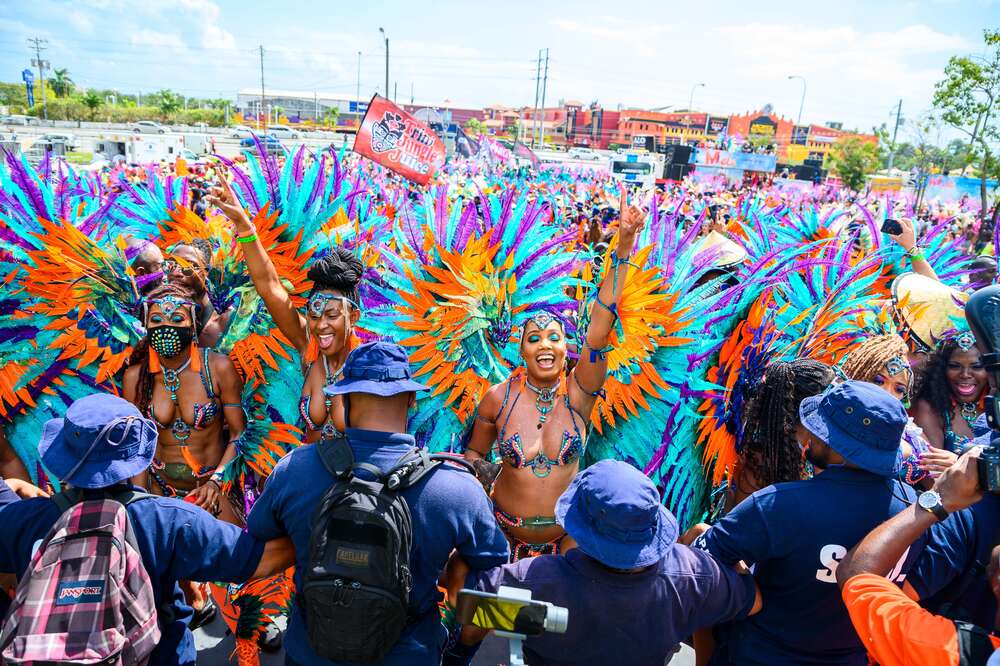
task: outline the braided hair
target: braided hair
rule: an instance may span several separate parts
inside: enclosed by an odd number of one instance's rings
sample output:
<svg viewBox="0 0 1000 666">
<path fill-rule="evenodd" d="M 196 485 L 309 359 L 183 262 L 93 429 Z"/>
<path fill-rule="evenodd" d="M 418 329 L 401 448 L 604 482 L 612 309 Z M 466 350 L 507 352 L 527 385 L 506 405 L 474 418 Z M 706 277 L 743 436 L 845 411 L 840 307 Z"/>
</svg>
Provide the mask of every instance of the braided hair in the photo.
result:
<svg viewBox="0 0 1000 666">
<path fill-rule="evenodd" d="M 803 470 L 800 451 L 796 443 L 796 427 L 799 422 L 798 409 L 803 399 L 821 393 L 834 379 L 833 370 L 826 364 L 810 359 L 797 359 L 790 362 L 778 361 L 767 366 L 763 379 L 748 400 L 745 410 L 744 438 L 742 444 L 742 464 L 745 470 L 751 472 L 761 488 L 776 483 L 802 479 Z"/>
<path fill-rule="evenodd" d="M 317 291 L 336 291 L 341 293 L 356 304 L 360 302 L 358 290 L 365 268 L 363 262 L 352 251 L 340 246 L 334 246 L 331 252 L 314 261 L 308 270 L 307 277 L 314 283 L 310 296 Z"/>
<path fill-rule="evenodd" d="M 959 347 L 958 340 L 954 338 L 948 338 L 941 342 L 931 354 L 921 374 L 917 399 L 926 401 L 934 410 L 936 414 L 944 415 L 949 413 L 953 405 L 953 399 L 950 384 L 947 378 L 947 367 L 953 354 Z"/>
<path fill-rule="evenodd" d="M 888 372 L 885 366 L 893 358 L 907 359 L 908 353 L 908 347 L 905 341 L 900 336 L 892 334 L 870 336 L 849 353 L 843 365 L 843 371 L 849 379 L 867 382 L 872 382 L 877 374 L 884 374 Z"/>
<path fill-rule="evenodd" d="M 145 415 L 152 397 L 154 375 L 149 372 L 149 338 L 148 333 L 135 347 L 129 359 L 129 368 L 137 364 L 139 368 L 139 374 L 136 386 L 135 405 L 140 412 Z M 163 282 L 144 296 L 147 301 L 170 296 L 194 302 L 194 296 L 188 288 L 175 282 Z M 201 331 L 200 317 L 195 316 L 193 323 L 195 327 L 195 338 Z M 143 321 L 144 327 L 147 322 Z"/>
</svg>

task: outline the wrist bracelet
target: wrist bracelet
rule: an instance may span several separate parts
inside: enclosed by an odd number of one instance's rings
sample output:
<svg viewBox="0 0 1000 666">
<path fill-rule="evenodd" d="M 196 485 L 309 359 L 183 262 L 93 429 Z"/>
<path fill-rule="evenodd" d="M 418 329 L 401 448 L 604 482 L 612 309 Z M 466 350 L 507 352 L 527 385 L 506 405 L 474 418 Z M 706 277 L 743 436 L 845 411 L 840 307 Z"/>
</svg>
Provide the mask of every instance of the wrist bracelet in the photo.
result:
<svg viewBox="0 0 1000 666">
<path fill-rule="evenodd" d="M 249 236 L 237 236 L 237 242 L 241 244 L 248 244 L 258 240 L 258 236 L 255 233 Z"/>
<path fill-rule="evenodd" d="M 924 253 L 924 249 L 916 245 L 912 248 L 907 253 L 912 261 L 926 261 L 926 256 Z"/>
</svg>

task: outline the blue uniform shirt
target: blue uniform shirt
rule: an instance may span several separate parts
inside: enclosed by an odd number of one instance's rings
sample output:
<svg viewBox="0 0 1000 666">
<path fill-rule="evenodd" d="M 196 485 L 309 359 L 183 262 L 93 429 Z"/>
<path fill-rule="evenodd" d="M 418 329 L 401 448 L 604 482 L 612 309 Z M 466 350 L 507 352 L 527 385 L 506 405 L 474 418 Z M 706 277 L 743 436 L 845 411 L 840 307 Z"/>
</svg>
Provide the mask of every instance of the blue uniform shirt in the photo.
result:
<svg viewBox="0 0 1000 666">
<path fill-rule="evenodd" d="M 422 620 L 406 628 L 383 664 L 437 665 L 446 635 L 439 619 L 437 580 L 452 550 L 456 548 L 472 569 L 487 569 L 508 561 L 508 545 L 493 516 L 491 503 L 476 478 L 464 470 L 442 465 L 402 493 L 411 513 L 413 528 L 411 567 L 414 579 L 411 600 Z M 292 539 L 296 552 L 295 586 L 301 586 L 301 572 L 307 568 L 313 516 L 322 499 L 335 480 L 323 464 L 315 446 L 301 446 L 285 456 L 274 469 L 248 518 L 248 530 L 258 538 L 269 539 L 287 535 Z M 369 463 L 386 472 L 415 445 L 413 436 L 348 428 L 346 434 L 357 463 Z M 284 644 L 287 656 L 302 666 L 329 666 L 332 662 L 318 657 L 309 646 L 300 607 L 294 603 Z"/>
<path fill-rule="evenodd" d="M 154 497 L 137 501 L 126 507 L 145 567 L 152 584 L 162 636 L 150 659 L 150 666 L 192 666 L 197 662 L 193 636 L 187 628 L 193 611 L 186 603 L 177 582 L 181 580 L 243 582 L 252 575 L 260 561 L 264 545 L 235 526 L 215 519 L 202 509 L 177 499 Z M 61 514 L 56 504 L 46 497 L 13 502 L 0 509 L 0 572 L 22 574 L 28 568 L 36 544 L 44 538 Z"/>
<path fill-rule="evenodd" d="M 1000 542 L 1000 495 L 986 494 L 980 501 L 968 508 L 953 514 L 929 530 L 927 544 L 917 560 L 907 579 L 920 596 L 925 606 L 936 613 L 946 613 L 948 617 L 964 620 L 985 628 L 992 628 L 995 623 L 997 608 L 996 599 L 992 592 L 986 571 L 993 547 Z M 948 612 L 942 605 L 950 602 L 954 608 Z"/>
<path fill-rule="evenodd" d="M 695 541 L 695 546 L 705 549 L 728 566 L 740 561 L 755 566 L 754 575 L 762 592 L 763 608 L 761 613 L 719 629 L 719 645 L 712 664 L 831 664 L 864 666 L 867 662 L 865 649 L 857 636 L 841 598 L 835 575 L 839 560 L 872 529 L 905 508 L 917 498 L 910 486 L 857 469 L 833 466 L 809 480 L 777 484 L 755 492 Z M 901 583 L 920 546 L 910 547 L 890 577 Z"/>
<path fill-rule="evenodd" d="M 745 616 L 753 606 L 756 590 L 751 576 L 737 574 L 732 568 L 721 565 L 706 553 L 675 544 L 656 565 L 639 573 L 622 573 L 611 571 L 578 549 L 571 550 L 562 556 L 539 556 L 470 576 L 466 586 L 486 592 L 496 592 L 501 585 L 532 590 L 532 598 L 569 609 L 568 630 L 565 634 L 545 634 L 527 639 L 524 649 L 538 661 L 553 666 L 576 664 L 618 664 L 662 666 L 682 641 L 697 629 Z"/>
</svg>

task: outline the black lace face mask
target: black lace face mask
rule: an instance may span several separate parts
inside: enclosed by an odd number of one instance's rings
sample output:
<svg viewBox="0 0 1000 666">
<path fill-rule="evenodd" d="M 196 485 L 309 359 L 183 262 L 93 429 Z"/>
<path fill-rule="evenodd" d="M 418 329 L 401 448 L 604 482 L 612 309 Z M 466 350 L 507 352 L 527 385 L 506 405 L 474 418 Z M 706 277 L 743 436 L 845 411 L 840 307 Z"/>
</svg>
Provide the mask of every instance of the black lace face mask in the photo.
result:
<svg viewBox="0 0 1000 666">
<path fill-rule="evenodd" d="M 170 358 L 178 356 L 190 347 L 193 337 L 193 329 L 189 327 L 164 325 L 149 329 L 149 343 L 151 348 L 162 357 Z"/>
</svg>

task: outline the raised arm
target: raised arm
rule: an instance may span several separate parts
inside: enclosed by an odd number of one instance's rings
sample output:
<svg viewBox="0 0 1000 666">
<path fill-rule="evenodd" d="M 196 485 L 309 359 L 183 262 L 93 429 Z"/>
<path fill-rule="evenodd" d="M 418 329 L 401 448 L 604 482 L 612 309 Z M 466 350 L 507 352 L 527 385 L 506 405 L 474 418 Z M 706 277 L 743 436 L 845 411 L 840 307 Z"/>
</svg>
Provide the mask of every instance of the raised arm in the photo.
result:
<svg viewBox="0 0 1000 666">
<path fill-rule="evenodd" d="M 617 245 L 612 263 L 600 285 L 597 297 L 592 309 L 590 325 L 585 335 L 585 343 L 581 350 L 579 362 L 574 369 L 575 382 L 570 382 L 570 392 L 579 392 L 574 401 L 582 413 L 587 414 L 604 384 L 607 371 L 607 352 L 611 333 L 619 317 L 618 308 L 626 281 L 632 253 L 637 235 L 645 223 L 645 215 L 642 210 L 628 204 L 628 193 L 623 185 L 620 197 L 620 219 Z"/>
<path fill-rule="evenodd" d="M 940 280 L 926 258 L 926 249 L 917 246 L 914 228 L 911 218 L 900 217 L 899 222 L 903 229 L 902 233 L 889 236 L 897 242 L 908 255 L 913 272 L 917 273 L 935 280 Z"/>
<path fill-rule="evenodd" d="M 293 303 L 291 297 L 281 282 L 277 272 L 245 211 L 238 201 L 229 184 L 225 179 L 220 179 L 221 186 L 213 188 L 207 199 L 224 213 L 233 225 L 240 247 L 243 251 L 251 278 L 257 291 L 282 334 L 288 339 L 300 354 L 304 353 L 308 345 L 308 338 L 306 322 Z"/>
</svg>

